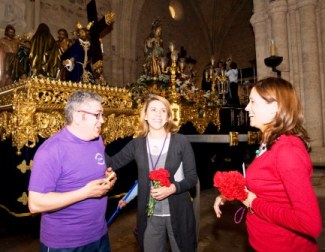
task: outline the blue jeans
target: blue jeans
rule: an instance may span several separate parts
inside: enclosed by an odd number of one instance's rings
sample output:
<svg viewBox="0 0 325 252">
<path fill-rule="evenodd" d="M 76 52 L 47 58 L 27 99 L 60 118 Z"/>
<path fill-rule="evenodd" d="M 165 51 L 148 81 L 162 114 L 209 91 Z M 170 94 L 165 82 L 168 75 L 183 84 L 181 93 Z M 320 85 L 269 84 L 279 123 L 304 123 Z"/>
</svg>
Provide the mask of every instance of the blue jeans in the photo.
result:
<svg viewBox="0 0 325 252">
<path fill-rule="evenodd" d="M 109 241 L 108 234 L 105 234 L 102 238 L 96 241 L 83 246 L 72 248 L 50 248 L 41 243 L 40 248 L 40 252 L 110 252 L 110 246 Z"/>
</svg>

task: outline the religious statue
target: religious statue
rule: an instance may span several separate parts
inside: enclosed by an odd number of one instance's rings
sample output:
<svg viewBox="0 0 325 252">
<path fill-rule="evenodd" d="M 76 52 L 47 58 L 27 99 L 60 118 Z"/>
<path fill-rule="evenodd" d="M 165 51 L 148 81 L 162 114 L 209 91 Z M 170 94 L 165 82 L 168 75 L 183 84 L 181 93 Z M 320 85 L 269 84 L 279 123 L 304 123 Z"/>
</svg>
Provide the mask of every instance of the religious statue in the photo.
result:
<svg viewBox="0 0 325 252">
<path fill-rule="evenodd" d="M 0 80 L 4 85 L 9 84 L 13 82 L 12 76 L 14 69 L 13 70 L 13 65 L 18 49 L 20 42 L 16 37 L 15 28 L 11 25 L 7 25 L 5 29 L 5 33 L 3 38 L 0 39 L 0 46 L 2 54 L 4 58 L 1 65 L 2 65 L 1 73 L 3 73 L 3 77 L 2 75 Z"/>
<path fill-rule="evenodd" d="M 90 48 L 91 44 L 90 42 L 89 31 L 92 23 L 88 23 L 87 27 L 83 27 L 79 21 L 76 26 L 77 30 L 76 29 L 76 34 L 78 38 L 74 43 L 65 53 L 62 57 L 62 63 L 68 70 L 67 76 L 67 80 L 74 82 L 79 82 L 81 81 L 85 83 L 95 84 L 91 63 L 92 56 Z"/>
<path fill-rule="evenodd" d="M 73 42 L 69 37 L 67 30 L 63 29 L 65 28 L 60 28 L 57 32 L 57 41 L 56 41 L 58 46 L 59 52 L 61 59 L 64 58 L 64 53 L 72 46 Z M 67 80 L 67 70 L 63 64 L 62 64 L 60 68 L 59 79 L 64 81 Z"/>
<path fill-rule="evenodd" d="M 108 33 L 112 30 L 112 26 L 114 21 L 115 14 L 111 12 L 106 13 L 105 16 L 98 20 L 97 15 L 96 0 L 90 0 L 87 4 L 87 12 L 88 22 L 93 23 L 89 31 L 90 41 L 90 48 L 92 57 L 91 61 L 95 82 L 95 84 L 106 85 L 106 82 L 103 75 L 103 47 L 102 38 Z"/>
<path fill-rule="evenodd" d="M 20 79 L 24 79 L 31 75 L 31 71 L 30 62 L 29 56 L 31 47 L 31 38 L 29 34 L 24 34 L 19 38 L 20 42 L 17 53 L 13 62 L 13 70 L 11 76 L 12 81 L 16 81 Z"/>
<path fill-rule="evenodd" d="M 161 37 L 162 33 L 162 26 L 158 17 L 152 24 L 152 27 L 150 35 L 145 39 L 144 51 L 145 55 L 145 62 L 143 66 L 145 75 L 147 75 L 156 79 L 161 73 L 162 75 L 161 58 L 164 57 L 163 41 Z"/>
<path fill-rule="evenodd" d="M 61 55 L 67 51 L 69 47 L 73 44 L 73 42 L 69 37 L 67 30 L 63 28 L 60 28 L 57 32 L 57 42 L 56 40 L 59 49 L 60 55 Z"/>
<path fill-rule="evenodd" d="M 30 59 L 32 75 L 34 76 L 43 77 L 57 78 L 61 63 L 60 59 L 59 50 L 58 46 L 54 38 L 51 34 L 49 27 L 45 23 L 41 23 L 38 27 L 36 31 L 31 40 L 31 47 L 29 57 Z"/>
</svg>

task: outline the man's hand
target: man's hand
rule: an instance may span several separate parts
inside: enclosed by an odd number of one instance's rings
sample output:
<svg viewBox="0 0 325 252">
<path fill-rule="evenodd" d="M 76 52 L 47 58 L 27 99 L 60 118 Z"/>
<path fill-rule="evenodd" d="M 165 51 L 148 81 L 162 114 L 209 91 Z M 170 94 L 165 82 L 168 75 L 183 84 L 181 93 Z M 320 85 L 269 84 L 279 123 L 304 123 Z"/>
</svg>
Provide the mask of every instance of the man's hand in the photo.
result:
<svg viewBox="0 0 325 252">
<path fill-rule="evenodd" d="M 105 172 L 105 177 L 106 177 L 104 182 L 105 184 L 109 182 L 110 182 L 112 187 L 113 187 L 117 179 L 116 173 L 115 173 L 111 167 L 108 167 Z"/>
</svg>

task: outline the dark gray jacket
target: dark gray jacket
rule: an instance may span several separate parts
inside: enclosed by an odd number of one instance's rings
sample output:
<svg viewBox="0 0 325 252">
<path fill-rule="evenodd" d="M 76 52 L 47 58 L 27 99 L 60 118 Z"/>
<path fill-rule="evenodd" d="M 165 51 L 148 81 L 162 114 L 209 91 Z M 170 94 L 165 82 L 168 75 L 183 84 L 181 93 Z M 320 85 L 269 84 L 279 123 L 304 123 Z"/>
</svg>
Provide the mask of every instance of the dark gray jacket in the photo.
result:
<svg viewBox="0 0 325 252">
<path fill-rule="evenodd" d="M 176 192 L 168 197 L 170 208 L 171 220 L 175 237 L 180 250 L 184 252 L 192 252 L 196 251 L 196 224 L 194 214 L 193 206 L 190 195 L 189 190 L 195 186 L 197 182 L 197 176 L 195 158 L 193 150 L 190 143 L 187 138 L 183 135 L 176 133 L 171 135 L 171 138 L 167 154 L 165 167 L 170 173 L 170 181 L 176 185 Z M 142 251 L 143 249 L 143 243 L 144 233 L 147 223 L 147 215 L 146 210 L 150 194 L 149 164 L 145 137 L 139 137 L 132 140 L 118 153 L 112 157 L 106 156 L 106 164 L 116 170 L 126 165 L 133 160 L 135 160 L 138 168 L 138 180 L 139 184 L 138 191 L 138 208 L 137 215 L 138 237 Z M 179 182 L 174 182 L 174 176 L 182 161 L 183 163 L 184 179 Z"/>
</svg>

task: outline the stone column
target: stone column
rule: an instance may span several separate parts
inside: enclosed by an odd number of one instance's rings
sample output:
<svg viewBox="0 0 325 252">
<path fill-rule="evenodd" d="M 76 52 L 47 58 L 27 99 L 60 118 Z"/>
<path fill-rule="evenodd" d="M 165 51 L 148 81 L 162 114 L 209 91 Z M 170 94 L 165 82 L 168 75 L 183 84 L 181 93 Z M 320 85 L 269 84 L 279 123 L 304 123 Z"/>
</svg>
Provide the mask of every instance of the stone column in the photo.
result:
<svg viewBox="0 0 325 252">
<path fill-rule="evenodd" d="M 325 154 L 324 156 L 325 150 L 325 46 L 324 48 L 325 42 L 325 1 L 319 1 L 318 3 L 319 5 L 317 11 L 318 30 L 317 31 L 319 35 L 320 33 L 319 40 L 319 45 L 322 46 L 319 50 L 320 63 L 319 65 L 320 71 L 319 75 L 321 80 L 320 83 L 321 88 L 320 92 L 322 97 L 322 114 L 320 117 L 322 118 L 323 126 L 323 146 L 321 147 L 314 147 L 311 154 L 312 160 L 314 165 L 320 165 L 324 166 L 325 164 Z"/>
<path fill-rule="evenodd" d="M 110 34 L 111 38 L 111 45 L 107 48 L 109 48 L 108 53 L 109 53 L 108 57 L 110 62 L 109 69 L 105 69 L 105 73 L 108 74 L 107 79 L 110 85 L 115 86 L 120 86 L 121 84 L 121 73 L 120 56 L 119 58 L 120 52 L 120 48 L 122 45 L 120 37 L 121 21 L 122 19 L 117 17 L 124 15 L 121 12 L 122 7 L 121 9 L 122 2 L 120 1 L 111 1 L 112 12 L 115 13 L 115 20 L 113 25 L 113 29 Z"/>
<path fill-rule="evenodd" d="M 312 140 L 312 146 L 323 146 L 323 133 L 322 110 L 320 77 L 319 72 L 320 71 L 319 64 L 319 53 L 320 48 L 318 44 L 317 33 L 316 8 L 317 0 L 300 0 L 296 2 L 299 13 L 300 21 L 300 29 L 301 51 L 303 77 L 302 82 L 304 94 L 304 107 L 306 126 Z"/>
<path fill-rule="evenodd" d="M 320 58 L 320 65 L 321 69 L 320 73 L 322 92 L 322 104 L 323 112 L 322 116 L 323 120 L 323 130 L 324 134 L 323 138 L 324 144 L 325 146 L 325 46 L 324 48 L 325 42 L 325 1 L 320 1 L 319 4 L 319 20 L 320 32 L 319 32 L 321 35 L 320 40 L 320 44 L 323 45 L 322 49 L 320 52 L 323 57 Z"/>
<path fill-rule="evenodd" d="M 26 23 L 27 25 L 25 29 L 25 32 L 32 32 L 36 31 L 38 25 L 40 21 L 40 0 L 36 0 L 32 1 L 26 0 L 26 14 L 25 12 Z"/>
<path fill-rule="evenodd" d="M 299 32 L 297 21 L 297 11 L 296 0 L 288 0 L 288 28 L 289 26 L 288 37 L 290 38 L 288 42 L 289 46 L 288 45 L 289 53 L 289 76 L 288 80 L 294 85 L 298 93 L 301 94 L 301 87 L 302 71 L 300 70 L 301 62 L 301 58 L 298 52 L 298 48 L 300 47 L 300 43 L 299 45 L 300 40 L 297 39 L 297 35 Z"/>
<path fill-rule="evenodd" d="M 30 1 L 26 1 L 26 8 L 25 13 L 26 23 L 26 27 L 25 32 L 34 30 L 34 14 L 35 16 L 34 9 L 34 2 Z"/>
<path fill-rule="evenodd" d="M 271 21 L 271 37 L 274 41 L 276 50 L 276 56 L 282 56 L 283 60 L 281 64 L 276 69 L 280 70 L 283 78 L 288 79 L 289 63 L 288 39 L 287 22 L 287 0 L 279 0 L 271 2 L 268 9 L 268 13 L 270 17 Z"/>
<path fill-rule="evenodd" d="M 40 15 L 41 5 L 40 1 L 42 0 L 35 0 L 34 3 L 35 1 L 34 16 L 34 27 L 32 27 L 34 30 L 35 32 L 40 22 Z"/>
<path fill-rule="evenodd" d="M 126 1 L 116 0 L 112 0 L 111 3 L 112 7 L 112 11 L 116 13 L 116 19 L 114 24 L 114 28 L 112 32 L 112 49 L 111 76 L 108 77 L 111 79 L 111 84 L 115 86 L 124 86 L 128 83 L 135 81 L 137 77 L 134 65 L 136 64 L 136 57 L 135 48 L 137 31 L 138 19 L 141 8 L 145 1 L 143 0 L 130 0 Z"/>
<path fill-rule="evenodd" d="M 252 24 L 254 31 L 255 38 L 256 56 L 257 77 L 257 81 L 258 80 L 268 75 L 268 70 L 264 63 L 264 58 L 266 58 L 266 48 L 265 44 L 267 40 L 267 33 L 266 35 L 267 29 L 266 20 L 265 5 L 265 1 L 255 0 L 254 1 L 254 13 L 250 19 L 250 23 Z"/>
</svg>

